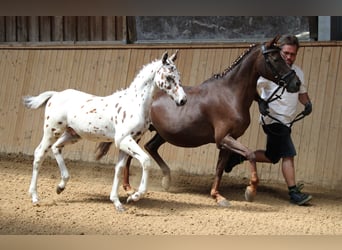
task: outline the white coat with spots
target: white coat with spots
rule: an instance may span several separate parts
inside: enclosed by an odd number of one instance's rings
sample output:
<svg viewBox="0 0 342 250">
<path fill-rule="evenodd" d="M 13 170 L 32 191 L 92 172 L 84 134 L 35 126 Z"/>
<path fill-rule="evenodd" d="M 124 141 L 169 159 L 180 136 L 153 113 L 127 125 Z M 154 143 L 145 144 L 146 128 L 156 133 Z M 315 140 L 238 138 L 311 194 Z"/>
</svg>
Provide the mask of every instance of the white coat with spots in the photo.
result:
<svg viewBox="0 0 342 250">
<path fill-rule="evenodd" d="M 168 58 L 166 51 L 161 59 L 144 66 L 128 88 L 117 92 L 109 96 L 103 97 L 96 96 L 75 90 L 69 89 L 60 92 L 48 91 L 34 97 L 30 96 L 24 97 L 24 104 L 27 108 L 36 109 L 45 105 L 44 135 L 34 153 L 33 172 L 29 191 L 34 204 L 39 203 L 37 188 L 38 171 L 48 150 L 51 149 L 55 157 L 61 172 L 61 180 L 57 187 L 57 194 L 63 191 L 69 178 L 69 174 L 61 154 L 63 146 L 76 142 L 81 139 L 86 139 L 98 142 L 114 142 L 119 149 L 119 158 L 115 168 L 115 175 L 110 198 L 118 211 L 125 210 L 118 197 L 119 177 L 122 168 L 130 155 L 139 161 L 143 171 L 140 185 L 138 190 L 127 199 L 137 201 L 147 192 L 148 173 L 150 162 L 150 158 L 136 142 L 147 130 L 150 124 L 149 113 L 154 94 L 158 88 L 164 91 L 174 100 L 177 105 L 184 105 L 186 101 L 186 95 L 181 85 L 179 73 L 174 63 L 176 54 Z"/>
</svg>

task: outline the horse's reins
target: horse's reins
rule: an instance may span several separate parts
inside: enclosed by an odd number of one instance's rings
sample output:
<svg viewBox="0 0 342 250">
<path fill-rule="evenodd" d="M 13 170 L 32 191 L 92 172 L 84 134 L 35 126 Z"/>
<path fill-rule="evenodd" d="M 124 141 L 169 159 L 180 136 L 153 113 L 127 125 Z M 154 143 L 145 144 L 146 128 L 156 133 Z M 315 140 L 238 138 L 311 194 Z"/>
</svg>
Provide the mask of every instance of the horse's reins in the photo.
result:
<svg viewBox="0 0 342 250">
<path fill-rule="evenodd" d="M 277 83 L 278 87 L 276 88 L 267 100 L 260 99 L 264 101 L 267 105 L 272 102 L 278 99 L 281 99 L 281 97 L 285 91 L 285 90 L 287 86 L 287 78 L 292 77 L 295 72 L 294 70 L 291 70 L 285 74 L 281 76 L 270 61 L 268 57 L 268 54 L 273 52 L 277 52 L 281 49 L 278 47 L 271 48 L 267 50 L 265 45 L 262 45 L 261 49 L 266 62 L 270 67 L 274 75 L 275 79 L 278 79 L 276 83 Z M 300 113 L 296 115 L 294 119 L 287 125 L 281 121 L 277 118 L 273 116 L 268 113 L 266 115 L 272 119 L 282 124 L 291 128 L 294 123 L 304 118 L 305 116 L 302 111 Z M 283 88 L 280 95 L 275 94 L 282 88 Z M 261 119 L 264 125 L 266 125 L 262 114 Z"/>
</svg>

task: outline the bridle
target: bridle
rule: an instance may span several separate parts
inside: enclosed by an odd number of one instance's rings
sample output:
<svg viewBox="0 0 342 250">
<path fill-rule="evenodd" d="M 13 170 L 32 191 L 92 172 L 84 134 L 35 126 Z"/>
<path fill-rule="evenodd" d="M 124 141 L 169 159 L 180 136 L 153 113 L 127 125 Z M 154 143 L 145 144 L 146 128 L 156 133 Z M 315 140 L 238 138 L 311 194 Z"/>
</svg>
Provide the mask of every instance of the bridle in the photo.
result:
<svg viewBox="0 0 342 250">
<path fill-rule="evenodd" d="M 271 47 L 272 48 L 267 49 L 265 44 L 263 44 L 261 48 L 263 56 L 264 56 L 266 64 L 271 68 L 273 74 L 275 79 L 276 79 L 275 83 L 279 86 L 271 96 L 271 99 L 275 93 L 281 88 L 283 88 L 282 94 L 284 92 L 288 85 L 289 80 L 295 77 L 296 74 L 294 70 L 292 68 L 290 71 L 283 75 L 280 75 L 276 68 L 274 66 L 269 58 L 269 54 L 272 53 L 276 52 L 280 52 L 280 48 L 275 46 Z"/>
<path fill-rule="evenodd" d="M 279 73 L 271 62 L 269 58 L 269 54 L 275 52 L 279 52 L 281 49 L 278 47 L 274 46 L 268 49 L 267 49 L 265 44 L 263 44 L 261 48 L 266 63 L 271 69 L 275 79 L 276 79 L 276 82 L 275 82 L 278 86 L 269 97 L 267 100 L 263 100 L 268 104 L 278 99 L 281 99 L 281 97 L 285 91 L 286 87 L 287 89 L 289 79 L 292 79 L 296 74 L 294 70 L 293 69 L 283 75 L 280 75 Z M 301 113 L 297 114 L 293 121 L 289 123 L 289 127 L 291 128 L 294 122 L 296 122 L 304 118 L 305 116 L 302 111 Z M 284 125 L 288 126 L 275 117 L 274 117 L 268 113 L 267 116 L 268 116 L 274 120 Z M 282 88 L 280 95 L 275 94 Z M 265 125 L 265 123 L 262 117 L 263 124 L 264 123 Z"/>
</svg>

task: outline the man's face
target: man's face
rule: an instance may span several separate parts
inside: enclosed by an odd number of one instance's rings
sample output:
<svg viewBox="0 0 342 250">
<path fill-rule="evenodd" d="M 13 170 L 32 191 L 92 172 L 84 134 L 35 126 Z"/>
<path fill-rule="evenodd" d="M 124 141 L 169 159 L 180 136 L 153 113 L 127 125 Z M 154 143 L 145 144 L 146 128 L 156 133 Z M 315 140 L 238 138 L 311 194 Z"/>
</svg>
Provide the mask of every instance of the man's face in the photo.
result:
<svg viewBox="0 0 342 250">
<path fill-rule="evenodd" d="M 283 58 L 289 66 L 293 66 L 291 65 L 295 62 L 297 53 L 297 46 L 293 45 L 284 45 L 281 50 L 281 54 Z"/>
</svg>

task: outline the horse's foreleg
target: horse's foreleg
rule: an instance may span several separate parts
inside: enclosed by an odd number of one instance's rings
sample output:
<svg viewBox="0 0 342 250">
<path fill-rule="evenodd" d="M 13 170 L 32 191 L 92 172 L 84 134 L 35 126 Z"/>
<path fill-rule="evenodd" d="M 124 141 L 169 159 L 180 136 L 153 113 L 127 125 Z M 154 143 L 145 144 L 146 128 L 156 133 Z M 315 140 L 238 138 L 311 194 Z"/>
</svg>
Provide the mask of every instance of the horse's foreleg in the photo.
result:
<svg viewBox="0 0 342 250">
<path fill-rule="evenodd" d="M 221 140 L 220 147 L 224 149 L 228 149 L 240 154 L 247 158 L 250 161 L 251 165 L 251 176 L 249 185 L 246 189 L 245 193 L 245 197 L 247 201 L 253 201 L 256 195 L 257 187 L 259 180 L 257 173 L 256 164 L 256 157 L 254 152 L 232 137 L 228 135 Z"/>
<path fill-rule="evenodd" d="M 138 144 L 132 137 L 128 136 L 121 141 L 119 146 L 120 150 L 124 151 L 125 152 L 139 161 L 142 167 L 142 176 L 138 191 L 128 197 L 127 202 L 132 201 L 136 201 L 143 197 L 147 190 L 148 181 L 149 175 L 149 169 L 151 165 L 151 162 L 149 156 L 142 150 Z"/>
<path fill-rule="evenodd" d="M 65 131 L 61 137 L 53 144 L 51 148 L 60 170 L 61 176 L 61 180 L 56 189 L 57 194 L 60 194 L 65 188 L 68 181 L 70 177 L 69 173 L 62 156 L 62 149 L 65 145 L 73 143 L 76 143 L 80 138 L 75 132 L 71 133 L 67 131 Z"/>
<path fill-rule="evenodd" d="M 217 204 L 221 206 L 225 206 L 225 207 L 230 205 L 229 201 L 218 192 L 221 181 L 223 173 L 224 167 L 228 161 L 229 154 L 230 153 L 224 150 L 220 150 L 219 154 L 219 158 L 217 163 L 215 177 L 211 190 L 211 196 L 216 200 Z"/>
<path fill-rule="evenodd" d="M 168 190 L 170 186 L 171 180 L 171 178 L 170 169 L 166 163 L 161 157 L 158 152 L 159 147 L 165 143 L 166 142 L 157 132 L 154 137 L 145 144 L 145 148 L 151 156 L 157 163 L 160 168 L 161 168 L 163 176 L 162 181 L 162 187 L 166 190 Z"/>
<path fill-rule="evenodd" d="M 40 167 L 43 161 L 48 150 L 51 146 L 53 142 L 53 140 L 46 135 L 45 134 L 39 145 L 35 150 L 34 155 L 33 168 L 32 173 L 31 184 L 30 182 L 29 192 L 31 196 L 32 202 L 34 204 L 38 204 L 39 200 L 38 196 L 37 187 L 38 175 Z"/>
<path fill-rule="evenodd" d="M 135 191 L 133 187 L 130 184 L 129 179 L 130 171 L 129 169 L 131 164 L 132 156 L 129 156 L 125 166 L 124 168 L 123 177 L 123 188 L 128 195 L 132 195 Z"/>
</svg>

